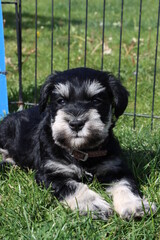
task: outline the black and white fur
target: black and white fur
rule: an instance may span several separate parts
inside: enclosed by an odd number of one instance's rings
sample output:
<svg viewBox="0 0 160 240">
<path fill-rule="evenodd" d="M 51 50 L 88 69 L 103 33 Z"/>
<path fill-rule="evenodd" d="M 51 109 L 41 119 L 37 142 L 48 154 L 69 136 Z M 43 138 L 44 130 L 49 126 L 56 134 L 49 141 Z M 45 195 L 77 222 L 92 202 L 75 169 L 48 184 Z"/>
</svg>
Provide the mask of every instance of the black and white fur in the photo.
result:
<svg viewBox="0 0 160 240">
<path fill-rule="evenodd" d="M 86 184 L 95 178 L 106 186 L 106 193 L 111 195 L 113 199 L 113 208 L 122 218 L 129 219 L 132 217 L 141 217 L 145 213 L 155 212 L 155 204 L 151 205 L 140 197 L 137 187 L 131 172 L 128 169 L 122 157 L 119 144 L 114 137 L 112 130 L 114 126 L 115 119 L 122 115 L 128 103 L 128 92 L 113 75 L 109 73 L 86 68 L 78 68 L 61 72 L 56 72 L 48 77 L 41 90 L 39 106 L 9 115 L 0 124 L 0 150 L 3 156 L 3 161 L 1 164 L 7 163 L 16 164 L 23 168 L 30 168 L 35 170 L 35 176 L 37 183 L 46 187 L 51 187 L 55 196 L 73 210 L 78 209 L 81 214 L 86 214 L 88 210 L 96 217 L 103 219 L 107 219 L 113 212 L 111 205 L 105 201 L 103 197 L 89 188 Z M 95 158 L 88 158 L 85 162 L 75 159 L 71 153 L 73 149 L 80 150 L 84 152 L 106 150 L 108 155 Z"/>
</svg>

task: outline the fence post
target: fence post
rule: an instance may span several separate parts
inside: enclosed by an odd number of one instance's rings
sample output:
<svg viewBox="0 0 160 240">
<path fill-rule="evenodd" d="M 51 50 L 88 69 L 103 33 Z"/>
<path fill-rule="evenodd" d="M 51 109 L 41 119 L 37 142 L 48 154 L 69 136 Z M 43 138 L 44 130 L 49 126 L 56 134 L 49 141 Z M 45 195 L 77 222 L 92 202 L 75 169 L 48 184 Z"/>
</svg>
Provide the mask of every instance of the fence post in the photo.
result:
<svg viewBox="0 0 160 240">
<path fill-rule="evenodd" d="M 22 91 L 23 93 L 22 86 L 22 45 L 21 28 L 21 0 L 20 0 L 15 3 L 16 20 L 16 25 L 17 41 L 17 45 L 18 59 L 18 63 L 19 79 L 19 97 L 18 104 L 19 110 L 22 110 L 23 108 L 23 96 L 21 95 L 23 95 Z"/>
</svg>

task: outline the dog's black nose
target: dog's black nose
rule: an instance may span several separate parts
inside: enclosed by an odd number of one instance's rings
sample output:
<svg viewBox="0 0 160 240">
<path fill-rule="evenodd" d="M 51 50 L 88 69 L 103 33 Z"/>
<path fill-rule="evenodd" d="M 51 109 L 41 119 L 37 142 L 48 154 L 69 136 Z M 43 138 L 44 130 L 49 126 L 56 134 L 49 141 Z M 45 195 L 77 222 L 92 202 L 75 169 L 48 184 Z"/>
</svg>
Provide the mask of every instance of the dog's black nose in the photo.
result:
<svg viewBox="0 0 160 240">
<path fill-rule="evenodd" d="M 85 123 L 83 122 L 85 121 L 79 120 L 73 120 L 69 122 L 69 125 L 72 130 L 77 132 L 81 130 L 83 127 Z"/>
</svg>

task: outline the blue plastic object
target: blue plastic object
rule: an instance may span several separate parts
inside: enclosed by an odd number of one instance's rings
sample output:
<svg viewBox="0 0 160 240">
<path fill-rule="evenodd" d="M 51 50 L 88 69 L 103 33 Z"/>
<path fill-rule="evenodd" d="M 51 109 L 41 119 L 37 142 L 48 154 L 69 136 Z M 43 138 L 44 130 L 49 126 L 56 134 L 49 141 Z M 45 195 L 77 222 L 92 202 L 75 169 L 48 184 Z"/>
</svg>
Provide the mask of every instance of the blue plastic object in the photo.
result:
<svg viewBox="0 0 160 240">
<path fill-rule="evenodd" d="M 0 1 L 0 118 L 4 117 L 7 113 L 8 115 L 8 101 L 7 90 L 7 86 L 5 72 L 6 72 L 5 65 L 5 54 L 4 39 L 3 24 L 2 9 L 1 0 Z"/>
</svg>

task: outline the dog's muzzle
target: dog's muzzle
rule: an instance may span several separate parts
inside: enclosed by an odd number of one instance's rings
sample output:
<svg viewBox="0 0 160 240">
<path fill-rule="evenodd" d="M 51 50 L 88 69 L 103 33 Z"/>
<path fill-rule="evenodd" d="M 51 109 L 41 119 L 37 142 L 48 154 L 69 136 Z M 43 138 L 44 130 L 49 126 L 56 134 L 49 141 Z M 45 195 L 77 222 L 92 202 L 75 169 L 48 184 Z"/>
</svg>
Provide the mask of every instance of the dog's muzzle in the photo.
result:
<svg viewBox="0 0 160 240">
<path fill-rule="evenodd" d="M 58 110 L 55 118 L 51 123 L 52 135 L 54 140 L 56 144 L 66 149 L 76 149 L 80 150 L 87 149 L 92 149 L 99 146 L 104 140 L 107 136 L 108 134 L 108 130 L 110 126 L 110 121 L 106 122 L 108 123 L 103 123 L 100 115 L 96 109 L 90 109 L 84 112 L 80 108 L 79 112 L 68 111 L 64 109 L 65 110 L 61 109 L 59 110 Z M 84 160 L 89 157 L 85 156 L 81 156 Z"/>
</svg>

